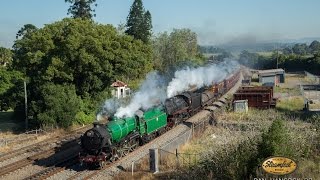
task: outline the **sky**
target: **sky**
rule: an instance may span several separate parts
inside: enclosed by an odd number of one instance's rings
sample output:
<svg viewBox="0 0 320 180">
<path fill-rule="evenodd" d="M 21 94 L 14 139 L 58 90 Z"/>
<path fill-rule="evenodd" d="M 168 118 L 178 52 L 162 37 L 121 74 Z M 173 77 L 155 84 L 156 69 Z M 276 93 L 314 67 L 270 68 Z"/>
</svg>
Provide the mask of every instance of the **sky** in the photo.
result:
<svg viewBox="0 0 320 180">
<path fill-rule="evenodd" d="M 189 28 L 198 34 L 198 43 L 202 45 L 215 45 L 245 43 L 263 42 L 284 39 L 298 39 L 308 37 L 320 37 L 320 1 L 318 0 L 216 0 L 144 0 L 143 2 L 145 9 L 150 11 L 152 16 L 153 32 L 155 34 L 166 31 L 170 32 L 174 28 Z M 11 47 L 15 39 L 15 35 L 20 28 L 25 24 L 33 24 L 38 27 L 42 27 L 46 24 L 52 23 L 68 16 L 67 11 L 70 5 L 63 0 L 1 0 L 0 13 L 0 46 Z M 96 14 L 95 21 L 102 24 L 110 24 L 117 26 L 121 23 L 125 23 L 133 0 L 97 0 Z"/>
</svg>

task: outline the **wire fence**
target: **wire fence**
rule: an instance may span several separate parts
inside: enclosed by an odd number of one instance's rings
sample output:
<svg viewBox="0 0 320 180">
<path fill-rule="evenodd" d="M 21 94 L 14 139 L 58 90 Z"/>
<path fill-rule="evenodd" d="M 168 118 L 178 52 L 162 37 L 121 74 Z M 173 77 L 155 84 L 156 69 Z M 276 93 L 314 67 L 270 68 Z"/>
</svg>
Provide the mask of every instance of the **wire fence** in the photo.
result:
<svg viewBox="0 0 320 180">
<path fill-rule="evenodd" d="M 42 135 L 48 133 L 42 129 L 33 129 L 35 130 L 31 130 L 17 136 L 5 138 L 0 138 L 0 147 L 9 146 L 7 145 L 16 144 L 24 143 L 26 141 L 33 140 L 37 139 L 38 135 Z"/>
<path fill-rule="evenodd" d="M 316 75 L 312 74 L 307 71 L 304 71 L 305 75 L 312 81 L 312 83 L 316 84 L 320 84 L 320 77 Z"/>
<path fill-rule="evenodd" d="M 200 154 L 183 153 L 179 152 L 179 148 L 180 148 L 185 144 L 194 138 L 198 137 L 203 134 L 204 131 L 209 124 L 210 121 L 212 120 L 213 116 L 210 117 L 196 124 L 192 124 L 190 129 L 185 132 L 174 139 L 174 140 L 167 144 L 159 148 L 159 170 L 161 171 L 165 171 L 182 168 L 185 167 L 189 167 L 189 168 L 196 164 L 199 160 L 200 158 Z"/>
</svg>

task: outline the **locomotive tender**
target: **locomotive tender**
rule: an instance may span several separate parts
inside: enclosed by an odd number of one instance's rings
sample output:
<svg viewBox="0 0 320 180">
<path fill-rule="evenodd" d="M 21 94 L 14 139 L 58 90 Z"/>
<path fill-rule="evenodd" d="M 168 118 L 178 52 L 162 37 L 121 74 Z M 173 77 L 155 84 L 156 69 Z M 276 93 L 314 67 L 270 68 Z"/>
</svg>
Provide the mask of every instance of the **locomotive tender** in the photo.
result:
<svg viewBox="0 0 320 180">
<path fill-rule="evenodd" d="M 166 100 L 163 106 L 155 107 L 145 111 L 138 110 L 133 117 L 120 118 L 114 117 L 106 124 L 95 123 L 93 128 L 85 132 L 83 136 L 81 136 L 81 146 L 82 150 L 79 155 L 81 164 L 93 165 L 101 167 L 107 162 L 113 162 L 131 152 L 140 145 L 147 143 L 156 137 L 164 133 L 176 125 L 187 119 L 203 109 L 203 107 L 211 104 L 221 96 L 231 89 L 237 82 L 240 76 L 240 69 L 229 77 L 222 81 L 209 87 L 203 88 L 193 92 L 185 92 L 175 96 Z"/>
</svg>

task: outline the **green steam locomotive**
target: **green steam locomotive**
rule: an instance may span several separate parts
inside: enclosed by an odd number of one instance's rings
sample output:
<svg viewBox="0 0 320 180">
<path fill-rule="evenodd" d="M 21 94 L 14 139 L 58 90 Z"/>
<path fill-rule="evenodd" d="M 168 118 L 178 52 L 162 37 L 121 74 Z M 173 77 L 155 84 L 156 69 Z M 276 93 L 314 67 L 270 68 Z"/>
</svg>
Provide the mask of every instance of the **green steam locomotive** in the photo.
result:
<svg viewBox="0 0 320 180">
<path fill-rule="evenodd" d="M 205 106 L 212 104 L 218 98 L 232 88 L 238 80 L 240 76 L 240 71 L 236 71 L 233 75 L 226 79 L 205 89 L 193 92 L 185 92 L 175 96 L 166 100 L 162 106 L 152 108 L 144 111 L 138 110 L 133 117 L 121 118 L 114 117 L 106 124 L 94 123 L 94 127 L 85 132 L 81 139 L 81 143 L 80 162 L 89 165 L 93 165 L 102 167 L 107 162 L 112 162 L 117 160 L 131 152 L 140 145 L 147 143 L 156 137 L 164 133 L 178 124 L 192 116 L 201 110 Z"/>
<path fill-rule="evenodd" d="M 81 146 L 83 150 L 80 154 L 80 162 L 93 165 L 99 166 L 103 166 L 105 162 L 109 161 L 110 162 L 115 161 L 131 152 L 140 145 L 148 142 L 157 136 L 161 135 L 163 133 L 167 130 L 167 115 L 163 108 L 164 107 L 157 107 L 144 112 L 140 110 L 136 112 L 134 117 L 130 117 L 122 119 L 115 117 L 105 125 L 98 123 L 94 123 L 94 127 L 86 132 L 81 138 Z"/>
</svg>

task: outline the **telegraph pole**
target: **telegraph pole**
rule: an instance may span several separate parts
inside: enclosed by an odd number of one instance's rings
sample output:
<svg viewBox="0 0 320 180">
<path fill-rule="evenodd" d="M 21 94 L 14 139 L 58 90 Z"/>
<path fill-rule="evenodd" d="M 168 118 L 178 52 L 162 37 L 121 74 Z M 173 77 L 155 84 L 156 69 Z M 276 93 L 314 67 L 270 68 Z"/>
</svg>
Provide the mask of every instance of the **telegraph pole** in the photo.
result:
<svg viewBox="0 0 320 180">
<path fill-rule="evenodd" d="M 26 85 L 26 81 L 24 81 L 24 87 L 25 101 L 25 127 L 26 131 L 28 128 L 28 115 L 27 100 L 27 94 Z"/>
<path fill-rule="evenodd" d="M 279 55 L 278 52 L 278 48 L 277 50 L 277 57 L 276 61 L 277 59 L 276 69 L 278 69 L 278 59 Z"/>
</svg>

